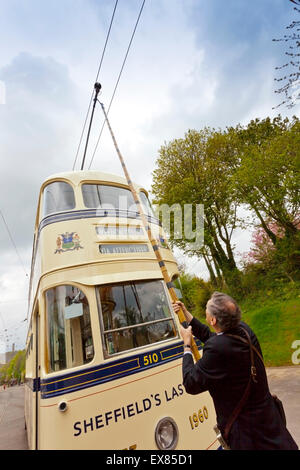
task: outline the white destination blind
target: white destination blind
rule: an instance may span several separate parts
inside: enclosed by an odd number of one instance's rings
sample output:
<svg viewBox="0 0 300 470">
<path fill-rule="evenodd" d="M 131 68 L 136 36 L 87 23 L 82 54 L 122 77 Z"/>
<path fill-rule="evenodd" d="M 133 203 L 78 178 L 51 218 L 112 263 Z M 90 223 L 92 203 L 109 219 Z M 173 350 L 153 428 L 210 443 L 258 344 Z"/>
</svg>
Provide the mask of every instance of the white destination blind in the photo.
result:
<svg viewBox="0 0 300 470">
<path fill-rule="evenodd" d="M 148 245 L 146 244 L 102 244 L 104 245 L 99 245 L 99 249 L 100 253 L 104 254 L 123 253 L 131 253 L 148 252 L 149 250 Z"/>
<path fill-rule="evenodd" d="M 72 303 L 71 305 L 67 306 L 65 306 L 65 319 L 71 319 L 83 315 L 83 307 L 82 303 Z"/>
<path fill-rule="evenodd" d="M 99 236 L 106 236 L 121 237 L 140 236 L 138 237 L 144 236 L 144 233 L 142 227 L 138 226 L 129 226 L 111 225 L 107 225 L 105 226 L 98 226 L 96 227 L 96 231 Z"/>
</svg>

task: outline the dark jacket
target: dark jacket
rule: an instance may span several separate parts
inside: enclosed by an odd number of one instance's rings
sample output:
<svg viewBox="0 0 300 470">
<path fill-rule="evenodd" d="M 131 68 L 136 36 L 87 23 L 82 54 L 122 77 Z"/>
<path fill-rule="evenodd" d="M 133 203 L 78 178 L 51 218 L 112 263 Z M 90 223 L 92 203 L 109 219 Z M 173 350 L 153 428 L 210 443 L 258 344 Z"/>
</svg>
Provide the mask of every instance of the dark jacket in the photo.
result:
<svg viewBox="0 0 300 470">
<path fill-rule="evenodd" d="M 216 412 L 218 426 L 223 435 L 226 424 L 234 409 L 241 399 L 249 381 L 251 363 L 249 346 L 238 339 L 230 337 L 226 333 L 237 335 L 245 337 L 245 333 L 238 327 L 219 335 L 212 333 L 208 327 L 194 318 L 191 323 L 193 335 L 204 343 L 203 354 L 202 358 L 194 364 L 192 354 L 184 354 L 183 361 L 183 384 L 188 394 L 197 394 L 208 390 L 212 397 Z M 269 390 L 265 368 L 262 362 L 255 352 L 254 357 L 257 373 L 257 383 L 252 382 L 249 396 L 245 405 L 231 429 L 229 436 L 229 445 L 232 450 L 242 449 L 246 450 L 299 449 L 284 425 L 276 408 Z M 253 331 L 244 322 L 240 322 L 240 326 L 247 330 L 250 336 L 252 344 L 261 352 L 259 343 Z"/>
</svg>

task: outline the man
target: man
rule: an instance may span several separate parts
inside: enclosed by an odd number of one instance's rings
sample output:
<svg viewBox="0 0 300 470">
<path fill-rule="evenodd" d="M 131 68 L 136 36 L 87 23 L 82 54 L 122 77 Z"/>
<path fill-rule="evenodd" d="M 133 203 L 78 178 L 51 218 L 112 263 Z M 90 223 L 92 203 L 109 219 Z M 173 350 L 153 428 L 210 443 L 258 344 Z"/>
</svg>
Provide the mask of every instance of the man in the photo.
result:
<svg viewBox="0 0 300 470">
<path fill-rule="evenodd" d="M 224 436 L 226 425 L 232 416 L 234 410 L 240 401 L 249 383 L 251 372 L 251 364 L 250 349 L 247 339 L 247 332 L 252 344 L 258 351 L 262 355 L 259 343 L 254 333 L 247 324 L 241 321 L 241 312 L 235 300 L 223 293 L 215 292 L 207 303 L 206 310 L 206 320 L 216 333 L 211 332 L 210 328 L 199 321 L 190 314 L 182 302 L 172 303 L 175 314 L 181 308 L 189 325 L 187 329 L 180 326 L 180 331 L 184 344 L 184 351 L 182 368 L 183 374 L 183 384 L 188 394 L 196 394 L 206 391 L 212 396 L 216 412 L 218 426 Z M 255 351 L 253 357 L 256 373 L 251 382 L 248 396 L 243 407 L 231 427 L 227 441 L 232 450 L 274 450 L 278 449 L 291 450 L 298 450 L 297 445 L 286 428 L 275 405 L 269 390 L 265 368 L 263 363 Z M 194 364 L 193 358 L 190 347 L 193 335 L 204 343 L 202 358 Z M 244 341 L 229 335 L 240 336 Z"/>
</svg>

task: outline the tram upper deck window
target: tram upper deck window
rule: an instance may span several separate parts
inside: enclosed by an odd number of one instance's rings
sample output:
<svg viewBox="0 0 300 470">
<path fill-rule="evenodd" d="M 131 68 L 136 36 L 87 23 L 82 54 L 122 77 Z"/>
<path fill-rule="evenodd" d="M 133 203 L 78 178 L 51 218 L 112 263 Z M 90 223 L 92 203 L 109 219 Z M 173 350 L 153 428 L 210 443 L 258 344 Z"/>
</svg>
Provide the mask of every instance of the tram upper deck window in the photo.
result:
<svg viewBox="0 0 300 470">
<path fill-rule="evenodd" d="M 43 218 L 49 214 L 73 209 L 75 208 L 75 198 L 73 189 L 71 185 L 65 182 L 57 181 L 49 184 L 44 188 L 43 195 Z"/>
<path fill-rule="evenodd" d="M 109 355 L 172 338 L 177 335 L 163 283 L 162 281 L 156 280 L 157 281 L 129 282 L 102 286 L 98 287 L 102 316 L 102 321 L 106 352 Z"/>
<path fill-rule="evenodd" d="M 122 209 L 128 211 L 136 211 L 136 207 L 131 191 L 128 189 L 115 186 L 106 185 L 86 184 L 82 184 L 82 190 L 83 198 L 85 206 L 89 208 L 96 208 L 101 207 L 115 209 Z"/>
<path fill-rule="evenodd" d="M 46 299 L 47 325 L 48 351 L 48 373 L 86 364 L 94 358 L 94 350 L 90 319 L 89 307 L 87 299 L 83 292 L 77 288 L 71 285 L 63 285 L 47 290 L 45 295 Z"/>
<path fill-rule="evenodd" d="M 143 191 L 140 191 L 139 195 L 140 195 L 141 202 L 146 215 L 152 216 L 153 217 L 154 215 L 153 210 L 151 206 L 150 202 L 146 195 Z"/>
</svg>

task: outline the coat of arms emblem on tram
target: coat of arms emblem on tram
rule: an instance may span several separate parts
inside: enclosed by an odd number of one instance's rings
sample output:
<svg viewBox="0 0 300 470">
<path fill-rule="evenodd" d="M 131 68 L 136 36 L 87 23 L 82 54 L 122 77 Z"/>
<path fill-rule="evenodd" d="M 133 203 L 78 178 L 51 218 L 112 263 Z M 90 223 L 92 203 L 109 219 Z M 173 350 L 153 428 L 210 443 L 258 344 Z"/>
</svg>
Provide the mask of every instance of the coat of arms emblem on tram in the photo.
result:
<svg viewBox="0 0 300 470">
<path fill-rule="evenodd" d="M 56 242 L 57 247 L 54 253 L 54 254 L 69 251 L 78 250 L 82 248 L 83 248 L 80 244 L 80 240 L 79 235 L 75 232 L 66 232 L 66 233 L 58 235 Z"/>
</svg>

